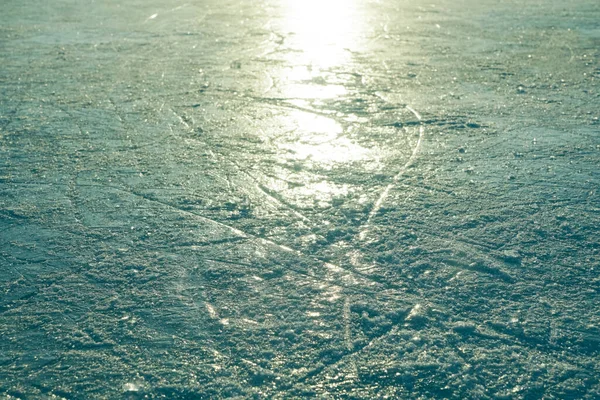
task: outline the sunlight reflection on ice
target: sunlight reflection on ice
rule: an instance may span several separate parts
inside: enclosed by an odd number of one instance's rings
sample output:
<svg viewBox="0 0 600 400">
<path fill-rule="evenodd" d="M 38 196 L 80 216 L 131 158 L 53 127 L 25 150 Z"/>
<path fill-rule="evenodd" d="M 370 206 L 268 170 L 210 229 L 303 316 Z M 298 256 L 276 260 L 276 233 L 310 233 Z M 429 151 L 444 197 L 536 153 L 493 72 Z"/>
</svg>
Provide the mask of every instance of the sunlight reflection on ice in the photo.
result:
<svg viewBox="0 0 600 400">
<path fill-rule="evenodd" d="M 351 141 L 345 138 L 340 138 L 334 142 L 317 144 L 307 143 L 299 143 L 291 145 L 284 145 L 283 148 L 288 150 L 299 160 L 307 160 L 323 164 L 330 164 L 361 160 L 366 158 L 368 150 L 351 142 Z"/>
<path fill-rule="evenodd" d="M 340 81 L 339 77 L 327 76 L 326 72 L 351 62 L 351 49 L 358 41 L 358 35 L 362 34 L 361 19 L 354 0 L 305 0 L 301 1 L 287 0 L 284 5 L 285 13 L 282 29 L 286 34 L 285 46 L 290 50 L 285 57 L 289 67 L 284 68 L 275 79 L 283 95 L 288 98 L 315 99 L 330 99 L 346 95 L 347 91 L 345 83 Z"/>
<path fill-rule="evenodd" d="M 298 65 L 309 65 L 321 69 L 328 68 L 346 63 L 350 55 L 348 49 L 356 42 L 357 36 L 361 31 L 361 21 L 357 12 L 355 0 L 287 0 L 285 25 L 288 31 L 294 35 L 291 39 L 294 48 L 302 51 L 301 56 L 302 60 L 297 60 Z"/>
<path fill-rule="evenodd" d="M 308 161 L 317 163 L 322 167 L 329 167 L 333 164 L 360 161 L 365 161 L 372 158 L 372 151 L 357 144 L 348 138 L 343 136 L 343 127 L 332 118 L 301 111 L 294 111 L 289 114 L 289 122 L 296 128 L 285 136 L 285 140 L 279 143 L 278 147 L 285 152 L 285 158 L 301 161 Z"/>
<path fill-rule="evenodd" d="M 282 29 L 285 35 L 286 64 L 273 79 L 278 94 L 297 107 L 309 110 L 320 107 L 325 100 L 341 98 L 348 95 L 348 85 L 353 78 L 347 74 L 339 74 L 335 72 L 352 61 L 352 49 L 356 47 L 365 28 L 356 0 L 284 0 L 285 14 Z M 361 161 L 361 168 L 375 169 L 379 158 L 374 150 L 363 147 L 345 135 L 344 128 L 335 118 L 326 116 L 329 110 L 325 109 L 323 113 L 298 111 L 289 111 L 284 126 L 289 128 L 286 134 L 275 139 L 283 161 L 292 163 L 300 176 L 307 178 L 302 187 L 295 189 L 296 194 L 308 201 L 313 201 L 319 204 L 329 204 L 335 197 L 348 195 L 348 189 L 322 179 L 314 180 L 301 171 L 306 168 L 330 169 L 337 165 Z M 297 104 L 298 100 L 306 104 Z"/>
<path fill-rule="evenodd" d="M 327 99 L 339 97 L 344 95 L 348 92 L 345 87 L 341 85 L 324 85 L 305 83 L 299 83 L 293 82 L 285 87 L 285 93 L 286 97 L 300 99 Z"/>
<path fill-rule="evenodd" d="M 329 207 L 335 198 L 342 198 L 349 195 L 350 191 L 348 185 L 337 185 L 324 180 L 318 182 L 308 183 L 301 188 L 298 188 L 296 194 L 300 196 L 296 198 L 296 200 L 300 206 L 307 207 L 312 207 L 316 206 L 321 207 Z"/>
<path fill-rule="evenodd" d="M 297 133 L 301 134 L 300 139 L 307 142 L 313 142 L 318 143 L 334 139 L 343 132 L 343 128 L 333 119 L 325 116 L 317 115 L 309 112 L 295 111 L 290 113 L 289 117 L 294 120 L 295 123 L 298 128 Z"/>
</svg>

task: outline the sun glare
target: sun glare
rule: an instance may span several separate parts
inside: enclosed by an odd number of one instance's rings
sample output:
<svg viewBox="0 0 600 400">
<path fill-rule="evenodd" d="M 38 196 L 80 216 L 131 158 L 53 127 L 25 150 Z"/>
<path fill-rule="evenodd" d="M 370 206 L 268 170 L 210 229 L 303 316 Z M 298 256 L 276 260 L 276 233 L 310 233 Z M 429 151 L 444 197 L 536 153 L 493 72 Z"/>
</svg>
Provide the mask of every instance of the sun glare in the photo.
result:
<svg viewBox="0 0 600 400">
<path fill-rule="evenodd" d="M 294 49 L 300 51 L 301 64 L 308 65 L 317 69 L 324 69 L 334 67 L 347 62 L 349 57 L 349 50 L 355 42 L 360 31 L 360 20 L 357 16 L 356 5 L 353 0 L 288 0 L 286 7 L 285 27 L 290 34 L 290 39 Z"/>
<path fill-rule="evenodd" d="M 304 111 L 292 112 L 288 118 L 296 128 L 279 144 L 285 158 L 330 169 L 334 164 L 354 162 L 368 159 L 370 152 L 343 135 L 345 131 L 333 113 L 329 118 L 327 108 L 321 115 L 311 112 L 310 109 L 348 95 L 348 84 L 352 77 L 344 73 L 352 61 L 353 51 L 359 46 L 360 37 L 363 33 L 363 18 L 357 8 L 356 0 L 283 0 L 283 16 L 279 28 L 285 37 L 283 53 L 286 63 L 274 78 L 277 94 Z"/>
</svg>

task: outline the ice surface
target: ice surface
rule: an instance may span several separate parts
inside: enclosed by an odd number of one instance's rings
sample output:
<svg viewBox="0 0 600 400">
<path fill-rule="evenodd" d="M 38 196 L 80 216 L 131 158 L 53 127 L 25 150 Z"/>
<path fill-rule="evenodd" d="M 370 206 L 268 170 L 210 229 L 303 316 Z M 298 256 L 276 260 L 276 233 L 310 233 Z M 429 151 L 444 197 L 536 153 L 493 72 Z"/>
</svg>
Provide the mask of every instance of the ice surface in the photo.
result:
<svg viewBox="0 0 600 400">
<path fill-rule="evenodd" d="M 402 1 L 235 1 L 23 2 L 3 1 L 0 24 L 0 394 L 9 398 L 528 398 L 600 398 L 599 207 L 599 5 L 594 1 L 520 3 L 480 1 L 422 3 Z"/>
</svg>

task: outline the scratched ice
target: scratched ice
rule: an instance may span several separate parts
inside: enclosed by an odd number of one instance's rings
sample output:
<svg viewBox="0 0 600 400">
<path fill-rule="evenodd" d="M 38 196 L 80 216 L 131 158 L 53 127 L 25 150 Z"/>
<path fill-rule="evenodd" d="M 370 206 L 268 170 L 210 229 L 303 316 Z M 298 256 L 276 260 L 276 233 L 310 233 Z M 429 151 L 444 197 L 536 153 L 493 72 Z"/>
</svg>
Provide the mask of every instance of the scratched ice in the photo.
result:
<svg viewBox="0 0 600 400">
<path fill-rule="evenodd" d="M 5 398 L 482 398 L 600 398 L 598 273 L 599 179 L 599 5 L 587 0 L 514 5 L 489 1 L 441 2 L 330 0 L 203 1 L 21 2 L 6 0 L 0 18 L 0 392 Z"/>
</svg>

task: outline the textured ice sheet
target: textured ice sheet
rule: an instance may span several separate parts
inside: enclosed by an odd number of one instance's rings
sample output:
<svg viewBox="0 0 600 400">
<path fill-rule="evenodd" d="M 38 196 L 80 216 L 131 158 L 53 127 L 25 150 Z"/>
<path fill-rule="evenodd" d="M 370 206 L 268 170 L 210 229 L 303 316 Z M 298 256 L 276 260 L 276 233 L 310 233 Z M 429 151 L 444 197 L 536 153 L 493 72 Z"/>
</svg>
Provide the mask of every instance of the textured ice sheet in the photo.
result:
<svg viewBox="0 0 600 400">
<path fill-rule="evenodd" d="M 599 387 L 598 225 L 599 97 L 598 5 L 590 1 L 561 2 L 550 0 L 534 5 L 487 2 L 323 2 L 199 2 L 147 1 L 87 3 L 61 0 L 50 3 L 5 1 L 0 19 L 0 392 L 9 398 L 229 398 L 384 398 L 598 398 Z"/>
</svg>

